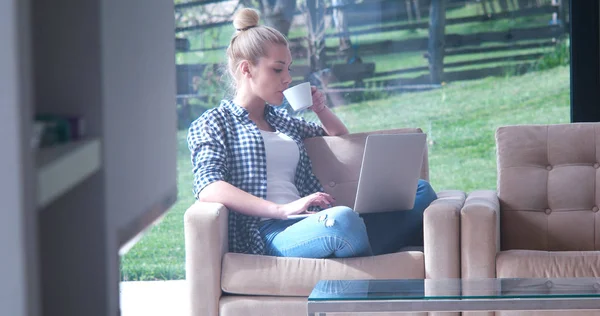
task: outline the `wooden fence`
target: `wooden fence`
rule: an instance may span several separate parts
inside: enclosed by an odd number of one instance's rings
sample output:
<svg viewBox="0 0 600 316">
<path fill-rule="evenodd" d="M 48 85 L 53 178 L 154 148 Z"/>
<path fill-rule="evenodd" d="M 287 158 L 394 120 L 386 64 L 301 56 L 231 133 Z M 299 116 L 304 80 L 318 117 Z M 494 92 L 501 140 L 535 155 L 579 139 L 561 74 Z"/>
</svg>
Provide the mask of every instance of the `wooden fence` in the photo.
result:
<svg viewBox="0 0 600 316">
<path fill-rule="evenodd" d="M 482 53 L 515 51 L 506 57 L 483 58 L 462 62 L 444 63 L 443 80 L 450 81 L 474 79 L 503 72 L 506 68 L 498 66 L 461 71 L 453 71 L 454 68 L 472 65 L 481 65 L 506 61 L 527 63 L 540 57 L 541 53 L 522 54 L 517 51 L 545 47 L 550 47 L 556 44 L 556 40 L 568 32 L 568 23 L 565 9 L 566 5 L 565 0 L 502 0 L 490 1 L 482 0 L 477 2 L 481 9 L 478 15 L 445 19 L 446 26 L 477 22 L 495 21 L 525 17 L 547 16 L 549 21 L 561 21 L 561 23 L 492 32 L 482 32 L 470 34 L 444 34 L 443 56 L 451 56 Z M 432 21 L 423 19 L 429 15 L 429 1 L 405 0 L 364 0 L 363 3 L 336 7 L 346 12 L 350 29 L 347 33 L 327 32 L 319 44 L 324 45 L 326 38 L 362 35 L 404 30 L 428 29 Z M 375 63 L 357 63 L 349 64 L 341 58 L 336 46 L 323 46 L 321 54 L 316 53 L 315 43 L 310 43 L 306 37 L 290 38 L 294 59 L 306 58 L 310 60 L 306 66 L 295 66 L 293 77 L 306 78 L 312 73 L 325 67 L 329 68 L 338 82 L 349 81 L 359 82 L 368 79 L 378 86 L 405 84 L 424 84 L 431 83 L 431 76 L 423 75 L 408 79 L 377 79 L 395 75 L 424 72 L 430 70 L 431 66 L 414 67 L 399 69 L 376 69 Z M 355 51 L 358 56 L 367 56 L 382 55 L 403 52 L 423 52 L 426 58 L 431 52 L 430 41 L 431 37 L 400 40 L 388 40 L 357 45 Z M 178 65 L 178 93 L 183 95 L 196 92 L 188 89 L 194 76 L 201 76 L 207 65 Z M 179 38 L 190 32 L 228 25 L 231 21 L 223 21 L 209 24 L 181 26 L 176 29 Z M 208 0 L 177 5 L 178 9 L 218 2 L 224 0 Z M 446 10 L 451 10 L 475 1 L 448 1 Z M 198 51 L 221 50 L 226 47 L 191 48 L 187 51 Z M 334 7 L 321 8 L 323 16 L 330 15 Z M 319 0 L 307 0 L 307 4 L 317 5 Z M 319 60 L 315 62 L 315 55 L 319 55 Z M 295 14 L 303 14 L 299 10 Z"/>
</svg>

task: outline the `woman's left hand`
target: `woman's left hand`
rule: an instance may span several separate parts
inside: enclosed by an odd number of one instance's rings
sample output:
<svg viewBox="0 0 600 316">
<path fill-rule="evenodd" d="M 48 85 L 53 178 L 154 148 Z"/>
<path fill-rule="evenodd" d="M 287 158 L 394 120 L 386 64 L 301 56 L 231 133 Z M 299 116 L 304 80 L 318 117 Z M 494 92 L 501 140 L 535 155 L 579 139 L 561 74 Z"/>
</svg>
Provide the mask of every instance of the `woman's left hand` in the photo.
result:
<svg viewBox="0 0 600 316">
<path fill-rule="evenodd" d="M 322 111 L 327 107 L 326 103 L 327 99 L 324 93 L 323 93 L 314 86 L 311 86 L 311 91 L 313 104 L 310 108 L 313 112 L 318 114 Z"/>
<path fill-rule="evenodd" d="M 343 122 L 337 117 L 333 111 L 328 110 L 327 104 L 327 100 L 326 95 L 315 87 L 311 85 L 311 92 L 312 96 L 313 104 L 310 108 L 317 116 L 321 123 L 326 135 L 333 136 L 338 136 L 348 134 L 348 130 L 345 126 Z"/>
</svg>

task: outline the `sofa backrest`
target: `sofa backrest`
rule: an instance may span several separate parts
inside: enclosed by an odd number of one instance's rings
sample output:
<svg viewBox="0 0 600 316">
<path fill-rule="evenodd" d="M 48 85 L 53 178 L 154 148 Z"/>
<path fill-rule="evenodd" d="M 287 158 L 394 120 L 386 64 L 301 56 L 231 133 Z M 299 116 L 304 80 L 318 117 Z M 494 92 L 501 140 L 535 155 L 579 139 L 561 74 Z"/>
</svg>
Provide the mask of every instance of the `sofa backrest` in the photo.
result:
<svg viewBox="0 0 600 316">
<path fill-rule="evenodd" d="M 422 133 L 422 130 L 417 128 L 405 128 L 403 129 L 385 130 L 361 133 L 357 133 L 341 136 L 334 136 L 316 137 L 305 140 L 305 145 L 312 162 L 313 171 L 320 181 L 326 192 L 333 195 L 336 199 L 337 204 L 347 206 L 353 208 L 355 199 L 360 169 L 362 162 L 364 149 L 367 135 L 374 134 Z M 421 178 L 429 181 L 428 157 L 426 148 L 421 171 Z"/>
<path fill-rule="evenodd" d="M 557 251 L 578 251 L 600 250 L 600 213 L 598 213 L 600 200 L 600 123 L 575 123 L 569 124 L 500 127 L 496 132 L 498 171 L 498 195 L 500 203 L 500 224 L 501 246 L 502 250 L 515 249 L 523 249 Z"/>
</svg>

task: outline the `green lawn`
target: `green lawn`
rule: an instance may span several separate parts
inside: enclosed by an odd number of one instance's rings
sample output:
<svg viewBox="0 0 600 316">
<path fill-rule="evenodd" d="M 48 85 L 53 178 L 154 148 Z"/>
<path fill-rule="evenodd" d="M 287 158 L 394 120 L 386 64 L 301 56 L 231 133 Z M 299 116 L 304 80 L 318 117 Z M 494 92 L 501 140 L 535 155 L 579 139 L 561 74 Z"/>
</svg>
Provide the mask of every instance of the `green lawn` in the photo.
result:
<svg viewBox="0 0 600 316">
<path fill-rule="evenodd" d="M 435 189 L 459 189 L 467 192 L 477 189 L 494 189 L 496 181 L 496 162 L 494 142 L 494 130 L 501 125 L 564 123 L 569 122 L 570 87 L 568 65 L 545 71 L 532 72 L 522 76 L 488 78 L 469 82 L 451 83 L 438 90 L 416 93 L 405 93 L 374 101 L 368 101 L 334 109 L 352 132 L 405 127 L 422 127 L 433 143 L 429 147 L 430 181 Z M 191 166 L 185 141 L 185 132 L 179 132 L 179 199 L 161 223 L 153 227 L 141 241 L 122 258 L 122 280 L 182 279 L 185 275 L 184 260 L 183 215 L 187 207 L 193 203 Z"/>
</svg>

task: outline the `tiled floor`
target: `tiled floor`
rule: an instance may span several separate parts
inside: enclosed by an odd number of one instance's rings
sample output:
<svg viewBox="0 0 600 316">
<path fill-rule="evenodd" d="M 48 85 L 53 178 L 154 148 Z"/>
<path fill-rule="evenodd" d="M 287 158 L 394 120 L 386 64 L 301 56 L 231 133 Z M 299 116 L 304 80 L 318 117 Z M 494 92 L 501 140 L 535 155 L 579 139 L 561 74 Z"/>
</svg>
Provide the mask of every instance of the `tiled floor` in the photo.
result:
<svg viewBox="0 0 600 316">
<path fill-rule="evenodd" d="M 121 315 L 124 316 L 185 316 L 189 315 L 188 310 L 186 284 L 184 280 L 178 280 L 174 281 L 145 281 L 121 282 L 120 287 L 120 297 Z"/>
</svg>

